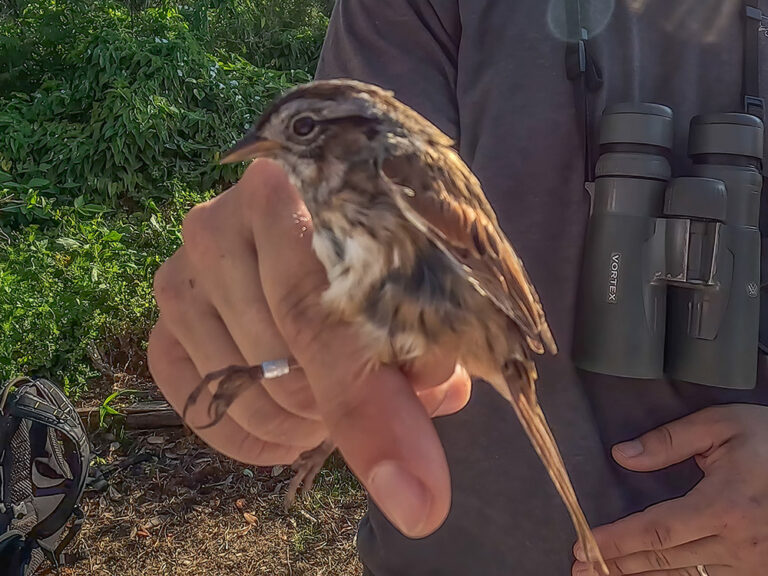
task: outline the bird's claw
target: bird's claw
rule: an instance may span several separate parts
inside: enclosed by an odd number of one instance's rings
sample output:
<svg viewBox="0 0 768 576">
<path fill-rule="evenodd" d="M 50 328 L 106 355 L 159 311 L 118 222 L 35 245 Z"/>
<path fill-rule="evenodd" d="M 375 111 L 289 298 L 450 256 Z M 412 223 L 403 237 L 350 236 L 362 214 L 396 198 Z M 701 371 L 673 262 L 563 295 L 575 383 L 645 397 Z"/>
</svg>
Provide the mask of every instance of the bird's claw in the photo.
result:
<svg viewBox="0 0 768 576">
<path fill-rule="evenodd" d="M 295 502 L 299 489 L 303 494 L 311 491 L 316 477 L 322 468 L 325 462 L 336 447 L 329 441 L 325 441 L 314 449 L 302 453 L 291 466 L 295 473 L 289 484 L 284 500 L 284 509 L 287 513 Z"/>
</svg>

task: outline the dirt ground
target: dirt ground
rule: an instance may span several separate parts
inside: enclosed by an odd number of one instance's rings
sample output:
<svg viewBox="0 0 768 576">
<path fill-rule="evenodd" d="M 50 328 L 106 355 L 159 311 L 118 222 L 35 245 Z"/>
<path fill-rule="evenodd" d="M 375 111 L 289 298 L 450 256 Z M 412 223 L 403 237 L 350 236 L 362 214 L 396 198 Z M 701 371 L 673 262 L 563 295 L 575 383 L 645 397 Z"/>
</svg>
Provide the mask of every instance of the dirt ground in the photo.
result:
<svg viewBox="0 0 768 576">
<path fill-rule="evenodd" d="M 111 464 L 124 467 L 111 472 L 108 489 L 87 492 L 82 505 L 86 516 L 84 526 L 72 549 L 74 563 L 61 570 L 64 576 L 252 575 L 257 576 L 358 576 L 363 572 L 357 559 L 355 543 L 356 526 L 365 510 L 365 492 L 336 455 L 319 475 L 312 493 L 303 496 L 289 513 L 283 512 L 283 496 L 291 475 L 290 468 L 251 468 L 217 454 L 180 427 L 152 431 L 133 432 L 97 431 L 92 438 L 99 456 L 95 463 L 109 474 Z"/>
</svg>

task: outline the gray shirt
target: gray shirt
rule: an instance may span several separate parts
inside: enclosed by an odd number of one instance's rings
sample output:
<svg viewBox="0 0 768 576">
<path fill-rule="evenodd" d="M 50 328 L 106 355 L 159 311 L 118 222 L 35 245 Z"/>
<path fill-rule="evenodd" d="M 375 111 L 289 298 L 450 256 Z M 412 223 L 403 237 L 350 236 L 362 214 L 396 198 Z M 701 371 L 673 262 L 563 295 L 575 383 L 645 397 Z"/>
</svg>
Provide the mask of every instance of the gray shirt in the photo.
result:
<svg viewBox="0 0 768 576">
<path fill-rule="evenodd" d="M 481 180 L 506 232 L 523 259 L 541 298 L 562 353 L 540 361 L 540 397 L 583 505 L 593 526 L 609 522 L 660 501 L 685 494 L 702 476 L 693 460 L 655 473 L 632 473 L 618 467 L 610 458 L 610 446 L 712 404 L 739 402 L 768 403 L 768 378 L 762 373 L 756 391 L 737 392 L 667 381 L 641 381 L 578 373 L 570 358 L 578 281 L 589 201 L 583 186 L 583 149 L 572 84 L 566 78 L 564 62 L 564 0 L 338 0 L 319 68 L 319 77 L 349 77 L 383 85 L 457 139 L 463 157 Z M 373 505 L 359 528 L 359 549 L 362 560 L 375 576 L 475 575 L 570 575 L 574 533 L 565 510 L 509 406 L 486 386 L 477 385 L 467 410 L 435 422 L 447 452 L 452 477 L 453 503 L 449 519 L 434 536 L 415 542 L 400 535 Z M 658 102 L 672 107 L 676 113 L 677 150 L 674 169 L 678 176 L 688 171 L 685 149 L 689 119 L 697 113 L 740 110 L 741 103 L 743 31 L 742 0 L 587 0 L 586 26 L 596 35 L 593 46 L 605 76 L 605 86 L 594 105 L 598 112 L 607 104 L 630 100 Z M 761 37 L 761 62 L 768 66 L 768 38 Z"/>
</svg>

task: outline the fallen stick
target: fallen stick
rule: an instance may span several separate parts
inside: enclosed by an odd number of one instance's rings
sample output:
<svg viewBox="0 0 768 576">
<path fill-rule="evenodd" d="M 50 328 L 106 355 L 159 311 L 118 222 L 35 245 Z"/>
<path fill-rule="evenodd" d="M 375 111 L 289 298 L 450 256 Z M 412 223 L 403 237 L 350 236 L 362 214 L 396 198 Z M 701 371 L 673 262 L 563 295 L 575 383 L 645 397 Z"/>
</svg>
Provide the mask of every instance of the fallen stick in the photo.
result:
<svg viewBox="0 0 768 576">
<path fill-rule="evenodd" d="M 184 425 L 180 417 L 166 401 L 154 401 L 117 408 L 122 417 L 126 429 L 141 430 L 146 430 L 159 428 L 180 427 Z M 78 413 L 85 426 L 91 429 L 99 426 L 99 406 L 91 408 L 78 408 Z"/>
</svg>

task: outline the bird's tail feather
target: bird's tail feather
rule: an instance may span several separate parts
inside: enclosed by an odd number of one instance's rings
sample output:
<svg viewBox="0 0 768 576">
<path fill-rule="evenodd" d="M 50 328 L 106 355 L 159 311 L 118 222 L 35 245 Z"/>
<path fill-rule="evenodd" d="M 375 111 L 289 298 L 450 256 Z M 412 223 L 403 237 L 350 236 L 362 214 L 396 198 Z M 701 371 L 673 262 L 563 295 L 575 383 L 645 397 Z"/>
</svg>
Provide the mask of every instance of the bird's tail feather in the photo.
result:
<svg viewBox="0 0 768 576">
<path fill-rule="evenodd" d="M 548 472 L 569 513 L 588 561 L 594 563 L 604 574 L 608 575 L 608 570 L 583 511 L 578 501 L 557 445 L 538 402 L 535 389 L 536 371 L 531 361 L 514 360 L 508 363 L 498 382 L 490 381 L 494 388 L 510 401 L 525 431 Z"/>
</svg>

